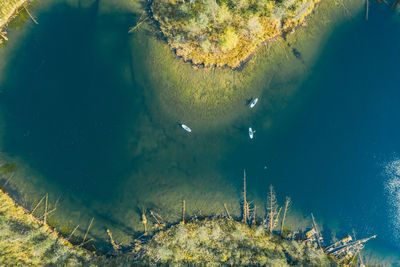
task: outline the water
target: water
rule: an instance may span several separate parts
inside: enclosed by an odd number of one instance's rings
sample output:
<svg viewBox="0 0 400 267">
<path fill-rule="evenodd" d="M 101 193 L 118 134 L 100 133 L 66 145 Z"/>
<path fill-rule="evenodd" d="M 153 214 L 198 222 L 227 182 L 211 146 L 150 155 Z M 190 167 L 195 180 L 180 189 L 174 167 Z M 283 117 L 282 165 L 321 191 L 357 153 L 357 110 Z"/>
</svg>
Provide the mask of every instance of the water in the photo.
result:
<svg viewBox="0 0 400 267">
<path fill-rule="evenodd" d="M 265 161 L 268 167 L 263 177 L 260 171 L 248 174 L 265 178 L 257 181 L 257 185 L 262 186 L 267 178 L 270 183 L 279 186 L 279 191 L 292 196 L 305 210 L 316 212 L 328 221 L 338 221 L 341 229 L 350 233 L 352 228 L 363 236 L 373 233 L 378 234 L 379 240 L 370 243 L 379 243 L 399 256 L 398 236 L 391 221 L 399 217 L 388 204 L 386 184 L 388 177 L 384 167 L 395 160 L 399 150 L 399 129 L 400 110 L 399 101 L 400 93 L 395 71 L 400 56 L 398 49 L 400 38 L 399 25 L 392 22 L 390 13 L 381 10 L 375 5 L 368 22 L 360 20 L 353 25 L 346 25 L 337 31 L 330 39 L 311 76 L 300 89 L 315 88 L 315 93 L 290 118 L 290 123 L 279 131 L 273 138 L 273 142 L 267 144 L 259 139 L 257 144 L 248 147 L 244 153 L 248 155 L 262 155 L 261 159 L 247 160 L 246 165 L 249 170 L 261 169 Z M 246 159 L 236 159 L 242 162 Z"/>
<path fill-rule="evenodd" d="M 146 81 L 146 68 L 137 63 L 145 62 L 146 55 L 139 51 L 141 40 L 131 40 L 140 37 L 146 45 L 146 35 L 129 36 L 125 33 L 135 19 L 134 13 L 120 9 L 117 13 L 101 11 L 101 1 L 86 6 L 59 4 L 40 15 L 40 26 L 30 27 L 12 48 L 2 55 L 8 63 L 2 72 L 0 106 L 3 129 L 1 137 L 2 151 L 9 157 L 18 161 L 24 175 L 14 178 L 16 186 L 37 198 L 44 192 L 50 192 L 53 198 L 62 195 L 59 219 L 71 225 L 86 222 L 94 216 L 93 237 L 104 240 L 106 227 L 110 227 L 120 241 L 130 242 L 130 234 L 142 231 L 139 220 L 142 209 L 155 209 L 171 221 L 179 219 L 180 200 L 186 199 L 189 213 L 206 214 L 223 212 L 222 203 L 227 202 L 232 214 L 238 214 L 242 169 L 247 169 L 249 195 L 261 207 L 268 185 L 273 184 L 282 201 L 285 195 L 291 196 L 295 205 L 293 212 L 301 212 L 305 217 L 312 211 L 322 225 L 328 240 L 332 232 L 340 238 L 354 229 L 360 238 L 375 234 L 379 237 L 368 246 L 386 256 L 400 254 L 399 241 L 396 231 L 393 196 L 387 186 L 391 178 L 385 168 L 397 159 L 400 148 L 399 134 L 400 96 L 396 75 L 400 37 L 398 24 L 392 20 L 392 12 L 378 5 L 373 4 L 368 23 L 360 16 L 337 28 L 325 44 L 317 61 L 298 89 L 289 92 L 278 80 L 264 87 L 259 103 L 251 113 L 244 105 L 247 99 L 242 97 L 242 103 L 234 106 L 238 111 L 212 121 L 197 123 L 195 115 L 187 115 L 182 108 L 182 116 L 194 130 L 191 136 L 178 127 L 176 116 L 165 111 L 176 107 L 159 102 L 166 89 L 150 86 Z M 272 86 L 282 93 L 274 95 L 274 105 L 282 107 L 271 116 L 271 109 L 267 107 Z M 255 139 L 250 141 L 246 133 L 249 125 L 256 129 Z M 288 75 L 286 86 L 293 77 Z"/>
<path fill-rule="evenodd" d="M 99 177 L 119 177 L 124 175 L 127 165 L 134 165 L 128 159 L 125 145 L 128 122 L 132 124 L 143 109 L 141 105 L 142 89 L 134 87 L 128 58 L 127 37 L 122 26 L 119 32 L 109 25 L 126 23 L 127 28 L 132 17 L 122 18 L 117 22 L 106 18 L 101 21 L 104 25 L 96 25 L 96 7 L 86 10 L 71 9 L 68 5 L 61 5 L 54 9 L 52 16 L 41 16 L 43 26 L 34 28 L 26 37 L 11 64 L 12 68 L 6 70 L 7 79 L 3 85 L 2 106 L 5 111 L 7 127 L 4 137 L 4 150 L 13 155 L 22 155 L 32 168 L 40 170 L 51 180 L 57 179 L 57 183 L 62 183 L 63 188 L 73 188 L 103 197 L 105 189 L 110 186 L 111 180 L 99 179 Z M 35 38 L 44 35 L 52 36 L 44 41 Z M 93 45 L 99 42 L 103 45 Z M 97 188 L 91 185 L 98 184 Z M 101 33 L 96 29 L 101 28 Z"/>
</svg>

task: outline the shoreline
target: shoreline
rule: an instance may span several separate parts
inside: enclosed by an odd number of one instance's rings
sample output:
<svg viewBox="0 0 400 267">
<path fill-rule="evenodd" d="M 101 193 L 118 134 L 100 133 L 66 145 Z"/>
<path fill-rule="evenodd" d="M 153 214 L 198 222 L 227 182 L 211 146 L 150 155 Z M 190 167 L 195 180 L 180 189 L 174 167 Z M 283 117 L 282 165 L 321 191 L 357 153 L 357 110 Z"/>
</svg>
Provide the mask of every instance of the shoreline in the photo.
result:
<svg viewBox="0 0 400 267">
<path fill-rule="evenodd" d="M 107 228 L 108 240 L 112 247 L 108 253 L 96 254 L 97 248 L 92 253 L 83 247 L 93 240 L 86 238 L 93 223 L 92 219 L 80 244 L 73 244 L 69 241 L 79 225 L 65 238 L 54 228 L 49 227 L 46 222 L 47 208 L 47 195 L 46 195 L 44 215 L 37 217 L 33 215 L 43 199 L 30 211 L 20 206 L 0 188 L 0 264 L 31 264 L 35 265 L 48 264 L 83 264 L 96 265 L 114 264 L 127 266 L 139 264 L 202 264 L 207 263 L 237 265 L 263 265 L 270 264 L 280 266 L 338 266 L 358 262 L 358 253 L 364 248 L 364 244 L 377 236 L 356 240 L 350 235 L 325 246 L 322 235 L 312 214 L 312 226 L 305 231 L 294 231 L 284 226 L 286 216 L 291 200 L 287 197 L 284 206 L 277 205 L 275 191 L 271 185 L 267 199 L 268 213 L 263 220 L 256 215 L 256 206 L 247 200 L 246 179 L 244 178 L 244 190 L 241 199 L 241 217 L 232 217 L 225 203 L 225 214 L 201 217 L 185 217 L 185 201 L 182 202 L 181 219 L 169 225 L 161 215 L 150 210 L 142 210 L 143 235 L 137 236 L 129 246 L 114 239 L 111 231 Z M 148 223 L 152 224 L 152 230 L 147 228 Z M 283 206 L 285 212 L 280 217 Z M 6 253 L 6 257 L 1 252 Z"/>
</svg>

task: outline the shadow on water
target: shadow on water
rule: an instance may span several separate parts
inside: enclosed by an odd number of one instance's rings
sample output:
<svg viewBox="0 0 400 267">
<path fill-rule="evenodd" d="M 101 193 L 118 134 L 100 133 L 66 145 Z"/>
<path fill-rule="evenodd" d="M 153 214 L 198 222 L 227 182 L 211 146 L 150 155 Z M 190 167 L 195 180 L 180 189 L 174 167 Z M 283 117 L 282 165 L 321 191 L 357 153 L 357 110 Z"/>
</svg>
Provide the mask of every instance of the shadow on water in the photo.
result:
<svg viewBox="0 0 400 267">
<path fill-rule="evenodd" d="M 127 132 L 137 120 L 144 107 L 143 97 L 141 88 L 135 87 L 128 38 L 126 30 L 135 18 L 130 14 L 118 14 L 98 16 L 98 0 L 90 8 L 75 8 L 65 4 L 57 4 L 51 12 L 40 15 L 40 24 L 27 33 L 19 43 L 14 56 L 9 63 L 4 74 L 7 78 L 2 85 L 1 106 L 5 118 L 6 128 L 3 151 L 12 156 L 18 156 L 32 168 L 65 188 L 100 195 L 107 197 L 109 186 L 119 181 L 135 164 L 126 151 L 125 145 Z"/>
</svg>

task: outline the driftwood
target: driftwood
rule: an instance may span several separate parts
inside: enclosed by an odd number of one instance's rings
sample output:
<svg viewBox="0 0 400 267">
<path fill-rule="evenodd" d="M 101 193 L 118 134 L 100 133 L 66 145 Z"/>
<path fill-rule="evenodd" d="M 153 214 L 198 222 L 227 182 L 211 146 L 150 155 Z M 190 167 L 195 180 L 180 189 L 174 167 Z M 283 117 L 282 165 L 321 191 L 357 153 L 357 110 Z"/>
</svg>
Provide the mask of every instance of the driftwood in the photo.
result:
<svg viewBox="0 0 400 267">
<path fill-rule="evenodd" d="M 37 21 L 31 14 L 27 8 L 26 5 L 23 5 L 24 8 L 27 13 L 32 20 L 35 24 L 39 24 Z"/>
<path fill-rule="evenodd" d="M 129 29 L 128 33 L 132 33 L 140 27 L 140 26 L 150 17 L 146 16 L 146 12 L 144 11 L 138 21 L 137 24 Z"/>
<path fill-rule="evenodd" d="M 92 225 L 94 218 L 93 216 L 90 222 L 86 232 L 83 239 L 82 243 L 79 245 L 82 246 L 87 243 L 91 241 L 93 239 L 91 239 L 86 242 L 85 241 Z"/>
<path fill-rule="evenodd" d="M 48 195 L 46 192 L 45 204 L 44 219 L 43 221 L 46 226 L 47 216 L 48 201 Z"/>
<path fill-rule="evenodd" d="M 287 212 L 289 208 L 291 201 L 292 200 L 288 197 L 286 197 L 286 199 L 284 213 L 282 220 L 281 233 L 282 234 L 283 234 L 284 228 L 284 224 Z"/>
<path fill-rule="evenodd" d="M 34 208 L 31 212 L 31 214 L 33 214 L 39 206 L 46 196 L 43 196 Z"/>
<path fill-rule="evenodd" d="M 182 206 L 183 204 L 182 211 L 182 224 L 185 224 L 185 207 L 186 209 L 185 204 L 185 200 L 183 200 Z"/>
<path fill-rule="evenodd" d="M 67 239 L 69 241 L 75 232 L 79 227 L 79 223 L 73 230 Z"/>
<path fill-rule="evenodd" d="M 120 245 L 117 244 L 113 238 L 112 235 L 111 231 L 108 229 L 107 228 L 107 233 L 110 239 L 110 241 L 113 247 L 114 251 L 116 251 L 120 249 Z"/>
<path fill-rule="evenodd" d="M 225 210 L 227 214 L 229 219 L 232 220 L 232 218 L 226 205 L 226 203 L 224 203 Z"/>
</svg>

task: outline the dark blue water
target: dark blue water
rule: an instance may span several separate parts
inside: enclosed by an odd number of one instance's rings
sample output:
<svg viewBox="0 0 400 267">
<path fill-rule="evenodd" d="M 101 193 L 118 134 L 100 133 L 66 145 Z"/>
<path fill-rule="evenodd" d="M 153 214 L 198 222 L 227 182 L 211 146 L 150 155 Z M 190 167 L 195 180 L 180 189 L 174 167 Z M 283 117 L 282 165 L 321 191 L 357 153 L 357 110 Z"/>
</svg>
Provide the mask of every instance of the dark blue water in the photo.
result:
<svg viewBox="0 0 400 267">
<path fill-rule="evenodd" d="M 4 74 L 8 78 L 2 85 L 3 92 L 0 100 L 7 125 L 7 130 L 4 135 L 4 150 L 11 156 L 23 156 L 24 160 L 34 169 L 39 171 L 50 180 L 56 181 L 66 190 L 78 191 L 103 197 L 107 197 L 108 188 L 126 175 L 128 166 L 133 169 L 135 164 L 127 155 L 126 146 L 128 138 L 126 132 L 135 124 L 135 120 L 142 110 L 142 89 L 138 89 L 133 80 L 133 67 L 130 63 L 130 51 L 128 47 L 126 29 L 134 19 L 133 15 L 120 14 L 107 17 L 103 16 L 102 20 L 97 20 L 98 7 L 96 3 L 89 8 L 73 8 L 65 4 L 61 4 L 53 8 L 51 14 L 40 15 L 41 26 L 33 28 L 19 43 L 18 51 Z"/>
<path fill-rule="evenodd" d="M 131 47 L 127 30 L 135 19 L 131 13 L 106 14 L 99 17 L 97 4 L 89 8 L 74 8 L 60 4 L 47 13 L 40 16 L 40 26 L 35 27 L 23 37 L 5 71 L 5 79 L 1 86 L 0 106 L 6 127 L 2 142 L 2 150 L 12 157 L 20 158 L 47 181 L 62 189 L 64 196 L 72 195 L 82 199 L 90 199 L 98 204 L 84 203 L 101 227 L 112 227 L 123 232 L 132 231 L 131 217 L 140 217 L 139 203 L 161 207 L 169 193 L 176 204 L 180 194 L 205 196 L 203 181 L 210 182 L 208 190 L 225 191 L 212 183 L 214 175 L 235 186 L 240 193 L 242 169 L 246 168 L 248 175 L 248 190 L 263 197 L 269 185 L 273 184 L 280 197 L 291 196 L 295 205 L 306 215 L 312 212 L 323 222 L 327 240 L 333 230 L 340 238 L 354 230 L 359 238 L 377 234 L 379 238 L 371 242 L 372 246 L 391 254 L 400 254 L 399 241 L 394 238 L 390 211 L 384 186 L 385 182 L 384 166 L 393 160 L 400 151 L 400 92 L 398 82 L 400 27 L 392 19 L 393 12 L 383 6 L 373 5 L 368 22 L 361 17 L 337 28 L 327 42 L 317 62 L 285 111 L 275 115 L 275 125 L 272 132 L 257 131 L 253 142 L 247 138 L 247 126 L 259 129 L 271 115 L 255 112 L 248 123 L 242 120 L 227 128 L 189 135 L 177 127 L 149 97 L 161 90 L 144 86 L 136 80 L 146 76 L 139 65 L 132 64 L 131 57 L 146 57 L 140 52 Z M 262 108 L 264 95 L 256 108 Z M 207 196 L 207 200 L 213 201 L 213 196 Z"/>
</svg>

